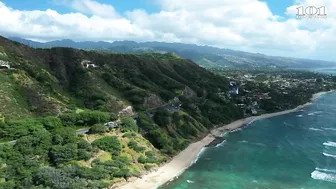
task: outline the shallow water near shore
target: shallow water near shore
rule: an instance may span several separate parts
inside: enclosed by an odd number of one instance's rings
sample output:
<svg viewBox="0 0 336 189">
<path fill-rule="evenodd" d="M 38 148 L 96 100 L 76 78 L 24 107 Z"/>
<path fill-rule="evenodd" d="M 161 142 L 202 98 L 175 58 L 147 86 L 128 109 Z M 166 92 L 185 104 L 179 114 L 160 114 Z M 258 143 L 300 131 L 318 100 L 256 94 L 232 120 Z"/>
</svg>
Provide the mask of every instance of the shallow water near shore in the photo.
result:
<svg viewBox="0 0 336 189">
<path fill-rule="evenodd" d="M 189 168 L 174 181 L 164 185 L 159 189 L 254 189 L 336 189 L 336 92 L 324 95 L 311 105 L 300 111 L 266 119 L 256 120 L 247 127 L 225 135 L 225 141 L 216 146 L 206 148 L 199 157 L 196 163 Z"/>
</svg>

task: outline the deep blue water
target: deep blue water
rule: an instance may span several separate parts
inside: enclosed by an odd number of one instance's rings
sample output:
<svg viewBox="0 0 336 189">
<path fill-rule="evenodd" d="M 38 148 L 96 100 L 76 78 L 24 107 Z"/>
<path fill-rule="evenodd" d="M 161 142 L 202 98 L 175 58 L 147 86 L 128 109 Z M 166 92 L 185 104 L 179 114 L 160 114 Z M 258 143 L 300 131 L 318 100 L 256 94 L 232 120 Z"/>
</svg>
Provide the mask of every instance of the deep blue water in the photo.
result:
<svg viewBox="0 0 336 189">
<path fill-rule="evenodd" d="M 247 127 L 241 130 L 227 134 L 224 142 L 216 147 L 210 147 L 203 151 L 197 162 L 188 169 L 176 180 L 161 188 L 168 189 L 336 189 L 336 93 L 330 93 L 323 96 L 312 105 L 305 108 L 301 111 L 266 119 L 258 120 L 252 123 Z"/>
</svg>

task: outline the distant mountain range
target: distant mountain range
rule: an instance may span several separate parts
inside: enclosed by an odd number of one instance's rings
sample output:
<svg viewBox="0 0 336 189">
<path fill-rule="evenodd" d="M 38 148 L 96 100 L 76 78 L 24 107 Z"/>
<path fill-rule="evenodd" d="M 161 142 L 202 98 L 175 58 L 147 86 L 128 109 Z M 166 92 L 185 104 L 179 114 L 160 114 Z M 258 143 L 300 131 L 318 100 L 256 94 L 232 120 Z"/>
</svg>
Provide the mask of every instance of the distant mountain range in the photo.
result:
<svg viewBox="0 0 336 189">
<path fill-rule="evenodd" d="M 336 62 L 294 58 L 273 56 L 269 56 L 258 53 L 251 53 L 207 46 L 200 46 L 191 44 L 156 42 L 146 42 L 140 43 L 133 41 L 116 41 L 112 43 L 100 41 L 96 42 L 84 41 L 86 42 L 77 42 L 67 39 L 54 41 L 43 43 L 38 42 L 15 37 L 9 39 L 22 43 L 31 47 L 38 48 L 67 47 L 80 49 L 103 50 L 126 53 L 139 53 L 152 52 L 165 53 L 172 52 L 184 58 L 189 59 L 206 68 L 226 68 L 224 67 L 233 68 L 286 68 L 307 69 L 336 66 Z"/>
</svg>

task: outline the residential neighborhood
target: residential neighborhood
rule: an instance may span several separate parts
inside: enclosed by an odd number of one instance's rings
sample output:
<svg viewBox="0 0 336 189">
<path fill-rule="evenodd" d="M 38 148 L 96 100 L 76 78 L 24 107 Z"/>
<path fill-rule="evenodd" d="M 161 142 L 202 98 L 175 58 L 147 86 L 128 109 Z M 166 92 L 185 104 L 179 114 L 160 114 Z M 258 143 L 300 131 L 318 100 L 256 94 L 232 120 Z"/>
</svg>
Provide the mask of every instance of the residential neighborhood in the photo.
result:
<svg viewBox="0 0 336 189">
<path fill-rule="evenodd" d="M 262 71 L 254 70 L 245 71 L 243 70 L 222 70 L 218 69 L 212 71 L 229 79 L 228 87 L 230 89 L 226 95 L 222 92 L 217 94 L 224 99 L 230 101 L 234 101 L 236 105 L 240 107 L 244 112 L 245 116 L 261 114 L 271 110 L 281 110 L 293 107 L 293 104 L 300 103 L 305 98 L 309 99 L 308 93 L 318 91 L 328 91 L 336 87 L 334 83 L 334 77 L 311 72 L 290 71 L 288 70 L 282 71 L 260 70 Z M 295 103 L 292 101 L 298 101 Z"/>
</svg>

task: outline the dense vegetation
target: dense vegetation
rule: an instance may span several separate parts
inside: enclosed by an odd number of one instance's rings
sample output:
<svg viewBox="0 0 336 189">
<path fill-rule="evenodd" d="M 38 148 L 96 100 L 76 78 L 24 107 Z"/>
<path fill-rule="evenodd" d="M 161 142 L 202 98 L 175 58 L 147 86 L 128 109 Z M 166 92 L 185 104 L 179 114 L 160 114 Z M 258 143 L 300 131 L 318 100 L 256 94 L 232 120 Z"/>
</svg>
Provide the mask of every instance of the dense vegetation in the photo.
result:
<svg viewBox="0 0 336 189">
<path fill-rule="evenodd" d="M 0 69 L 0 135 L 1 139 L 0 150 L 0 188 L 54 188 L 58 189 L 69 188 L 103 188 L 133 176 L 137 177 L 168 160 L 172 156 L 185 148 L 189 143 L 205 134 L 215 126 L 233 121 L 249 114 L 237 104 L 258 102 L 258 108 L 266 112 L 271 112 L 290 108 L 296 105 L 304 103 L 316 92 L 335 88 L 335 78 L 298 72 L 267 73 L 255 71 L 253 80 L 238 80 L 246 72 L 217 70 L 212 73 L 190 61 L 182 58 L 173 53 L 161 54 L 157 53 L 127 54 L 78 50 L 67 48 L 35 49 L 8 40 L 0 37 L 0 60 L 8 61 L 13 69 Z M 297 81 L 293 88 L 283 87 L 281 83 L 267 83 L 266 80 L 279 75 L 286 79 L 281 81 Z M 229 76 L 236 78 L 242 92 L 238 95 L 229 95 Z M 126 115 L 119 112 L 127 106 L 132 106 L 136 111 Z M 255 94 L 268 93 L 269 99 L 256 99 Z M 81 64 L 85 59 L 94 64 L 87 68 Z M 298 82 L 307 79 L 307 83 Z M 107 128 L 106 123 L 113 124 Z"/>
<path fill-rule="evenodd" d="M 124 136 L 119 136 L 115 133 L 114 136 L 105 136 L 104 132 L 99 135 L 76 136 L 76 132 L 73 127 L 65 126 L 56 118 L 52 121 L 50 116 L 47 121 L 48 126 L 44 125 L 45 120 L 37 119 L 25 122 L 19 124 L 29 126 L 33 124 L 41 126 L 37 127 L 30 127 L 29 133 L 19 133 L 23 136 L 17 138 L 15 145 L 9 144 L 1 144 L 0 147 L 1 178 L 0 183 L 0 188 L 55 188 L 63 189 L 68 188 L 102 188 L 108 186 L 121 179 L 126 179 L 132 176 L 140 176 L 141 172 L 149 169 L 166 161 L 168 159 L 163 156 L 144 139 L 140 135 L 133 132 L 125 132 Z M 86 138 L 93 138 L 92 142 Z"/>
<path fill-rule="evenodd" d="M 241 117 L 243 113 L 230 102 L 219 98 L 218 93 L 228 91 L 228 80 L 218 76 L 198 66 L 191 61 L 183 59 L 172 53 L 164 54 L 152 53 L 140 54 L 119 54 L 95 51 L 76 50 L 68 48 L 33 49 L 0 37 L 0 60 L 8 61 L 13 69 L 0 69 L 0 79 L 3 83 L 0 87 L 0 133 L 1 139 L 0 150 L 0 188 L 101 188 L 132 176 L 140 176 L 142 172 L 148 170 L 166 161 L 168 156 L 172 156 L 184 148 L 193 140 L 203 135 L 217 124 L 226 123 Z M 117 116 L 119 111 L 130 104 L 137 113 L 125 116 Z M 110 130 L 103 124 L 114 121 L 118 127 Z M 85 59 L 96 65 L 86 68 L 81 64 Z M 76 135 L 76 129 L 89 128 L 87 133 Z M 166 107 L 180 107 L 172 110 Z"/>
</svg>

